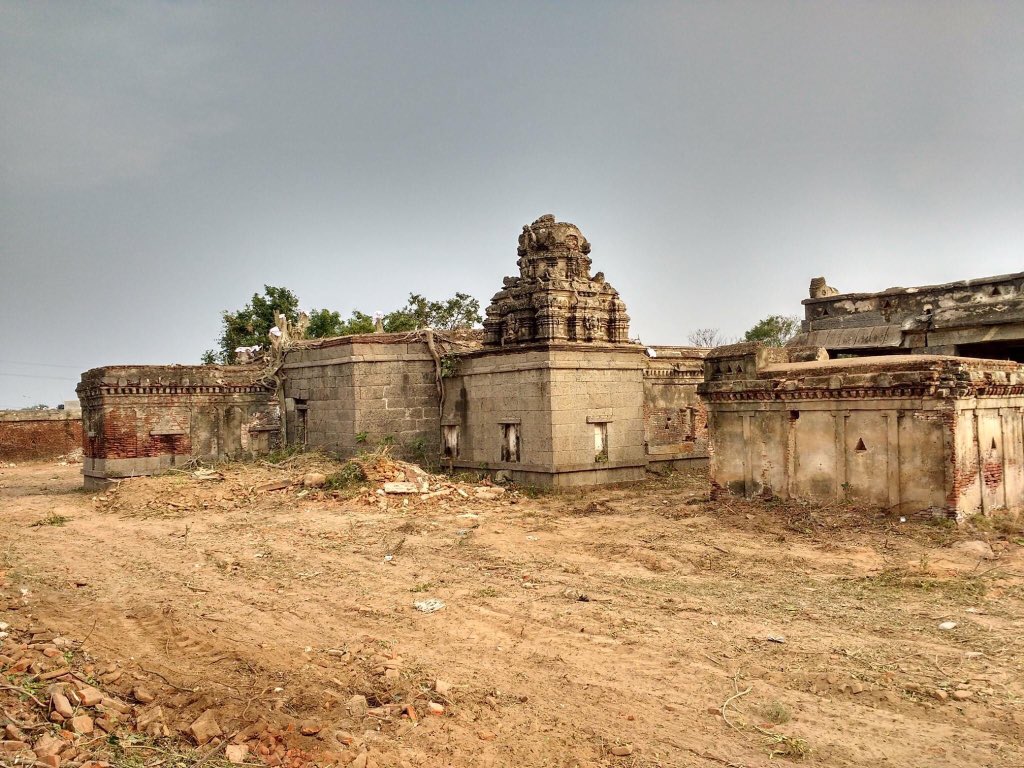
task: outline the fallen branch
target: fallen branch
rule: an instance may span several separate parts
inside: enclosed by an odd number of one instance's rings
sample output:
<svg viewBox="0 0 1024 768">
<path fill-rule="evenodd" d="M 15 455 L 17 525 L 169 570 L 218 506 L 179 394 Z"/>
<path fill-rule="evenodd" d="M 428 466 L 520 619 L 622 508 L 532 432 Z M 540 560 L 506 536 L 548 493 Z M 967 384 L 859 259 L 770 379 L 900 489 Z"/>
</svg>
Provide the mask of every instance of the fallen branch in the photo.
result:
<svg viewBox="0 0 1024 768">
<path fill-rule="evenodd" d="M 155 675 L 164 681 L 168 685 L 178 690 L 191 693 L 195 692 L 195 688 L 188 688 L 177 685 L 172 682 L 164 675 L 157 671 L 146 668 L 139 664 L 139 669 L 150 674 Z"/>
<path fill-rule="evenodd" d="M 741 730 L 730 721 L 727 715 L 727 707 L 732 701 L 748 694 L 752 691 L 752 686 L 748 686 L 745 690 L 736 693 L 725 700 L 720 709 L 721 714 L 726 723 L 732 728 L 738 732 Z"/>
<path fill-rule="evenodd" d="M 48 707 L 32 694 L 29 692 L 21 688 L 0 683 L 0 689 L 10 690 L 21 694 L 28 697 L 40 707 L 44 709 L 48 709 Z"/>
</svg>

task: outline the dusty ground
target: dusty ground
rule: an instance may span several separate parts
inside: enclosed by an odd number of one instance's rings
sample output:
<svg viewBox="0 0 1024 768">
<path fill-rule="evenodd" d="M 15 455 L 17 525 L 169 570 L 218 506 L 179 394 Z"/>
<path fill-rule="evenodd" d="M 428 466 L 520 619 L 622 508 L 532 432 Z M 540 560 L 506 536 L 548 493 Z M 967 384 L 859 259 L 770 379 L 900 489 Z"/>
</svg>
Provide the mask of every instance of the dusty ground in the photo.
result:
<svg viewBox="0 0 1024 768">
<path fill-rule="evenodd" d="M 108 674 L 105 690 L 130 702 L 133 685 L 144 684 L 154 692 L 172 736 L 167 739 L 125 735 L 97 743 L 112 764 L 170 766 L 189 740 L 183 733 L 198 714 L 211 709 L 227 736 L 255 723 L 249 761 L 396 766 L 760 766 L 794 763 L 825 766 L 1019 766 L 1024 764 L 1024 535 L 1017 523 L 975 525 L 961 531 L 846 509 L 709 501 L 703 477 L 679 475 L 630 487 L 532 497 L 508 493 L 495 501 L 460 496 L 380 502 L 372 493 L 345 500 L 319 491 L 254 491 L 269 479 L 299 476 L 309 465 L 282 469 L 237 465 L 208 480 L 182 475 L 129 481 L 106 495 L 83 493 L 78 466 L 30 464 L 0 470 L 0 620 L 12 626 L 5 653 L 28 642 L 66 638 L 80 676 Z M 223 754 L 215 742 L 185 762 L 213 765 Z M 9 672 L 0 682 L 40 693 L 41 686 Z M 432 597 L 445 601 L 439 612 L 423 614 L 413 604 Z M 352 695 L 366 695 L 371 712 L 349 711 Z M 445 696 L 433 690 L 437 678 L 451 684 Z M 5 688 L 8 716 L 18 693 Z M 427 713 L 431 701 L 446 708 L 438 717 Z"/>
</svg>

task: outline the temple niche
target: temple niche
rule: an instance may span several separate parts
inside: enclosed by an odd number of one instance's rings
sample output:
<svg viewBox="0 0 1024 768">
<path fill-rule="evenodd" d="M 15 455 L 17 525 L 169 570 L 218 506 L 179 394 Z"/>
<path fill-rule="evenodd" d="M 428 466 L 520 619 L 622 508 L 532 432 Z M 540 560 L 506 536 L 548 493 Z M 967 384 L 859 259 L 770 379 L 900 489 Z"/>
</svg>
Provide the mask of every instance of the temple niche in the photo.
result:
<svg viewBox="0 0 1024 768">
<path fill-rule="evenodd" d="M 518 247 L 520 276 L 504 278 L 504 288 L 495 295 L 486 310 L 484 346 L 492 347 L 547 342 L 579 342 L 605 344 L 628 344 L 629 318 L 623 301 L 601 272 L 591 277 L 590 244 L 576 226 L 567 222 L 559 222 L 549 213 L 523 228 Z"/>
</svg>

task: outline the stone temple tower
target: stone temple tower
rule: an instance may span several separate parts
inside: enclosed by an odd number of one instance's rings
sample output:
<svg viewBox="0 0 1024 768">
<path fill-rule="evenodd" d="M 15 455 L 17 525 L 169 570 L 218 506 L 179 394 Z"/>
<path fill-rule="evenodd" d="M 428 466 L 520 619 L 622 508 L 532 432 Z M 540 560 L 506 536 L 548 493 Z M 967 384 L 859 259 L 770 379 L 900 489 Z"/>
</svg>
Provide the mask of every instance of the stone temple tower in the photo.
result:
<svg viewBox="0 0 1024 768">
<path fill-rule="evenodd" d="M 618 293 L 605 279 L 601 271 L 591 277 L 590 244 L 574 224 L 556 221 L 554 215 L 546 214 L 523 228 L 518 247 L 520 276 L 504 278 L 504 288 L 495 295 L 486 310 L 484 346 L 500 347 L 539 343 L 629 344 L 629 320 L 625 306 Z"/>
</svg>

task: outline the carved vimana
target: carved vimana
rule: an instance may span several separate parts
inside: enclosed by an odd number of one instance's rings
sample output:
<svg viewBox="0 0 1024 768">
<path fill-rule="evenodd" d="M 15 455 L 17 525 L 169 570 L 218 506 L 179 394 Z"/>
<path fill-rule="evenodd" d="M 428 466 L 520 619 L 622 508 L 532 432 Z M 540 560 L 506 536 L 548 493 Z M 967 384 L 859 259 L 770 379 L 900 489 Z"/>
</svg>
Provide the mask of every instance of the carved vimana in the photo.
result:
<svg viewBox="0 0 1024 768">
<path fill-rule="evenodd" d="M 576 226 L 567 222 L 557 222 L 552 214 L 546 214 L 523 228 L 518 247 L 519 277 L 504 277 L 504 288 L 495 294 L 486 310 L 485 327 L 485 346 L 506 346 L 545 342 L 569 342 L 611 344 L 628 344 L 629 320 L 624 303 L 601 271 L 591 277 L 590 244 Z"/>
</svg>

